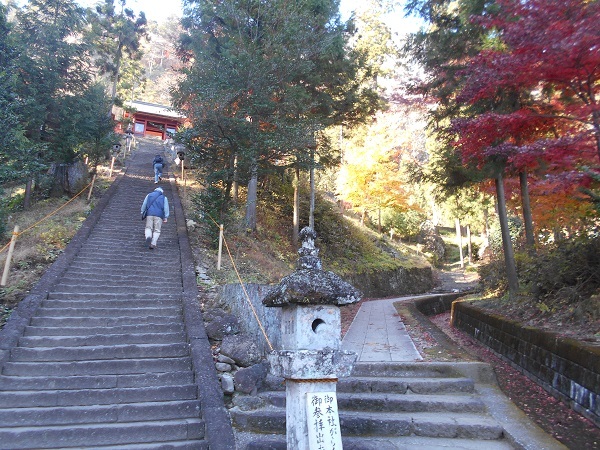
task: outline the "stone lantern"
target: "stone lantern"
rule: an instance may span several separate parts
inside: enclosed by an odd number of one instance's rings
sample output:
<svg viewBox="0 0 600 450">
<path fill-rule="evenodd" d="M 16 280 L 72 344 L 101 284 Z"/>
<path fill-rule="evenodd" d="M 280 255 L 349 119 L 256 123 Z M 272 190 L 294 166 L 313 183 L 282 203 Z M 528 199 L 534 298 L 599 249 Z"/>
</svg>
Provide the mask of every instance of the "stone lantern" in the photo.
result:
<svg viewBox="0 0 600 450">
<path fill-rule="evenodd" d="M 314 448 L 341 448 L 341 437 L 335 392 L 338 377 L 349 376 L 357 354 L 341 350 L 341 317 L 339 307 L 360 301 L 361 293 L 332 272 L 323 271 L 314 242 L 316 235 L 313 229 L 308 227 L 301 230 L 302 245 L 296 271 L 286 277 L 265 296 L 263 304 L 269 307 L 281 307 L 281 350 L 276 350 L 268 355 L 272 374 L 286 379 L 286 411 L 287 449 L 306 450 Z"/>
</svg>

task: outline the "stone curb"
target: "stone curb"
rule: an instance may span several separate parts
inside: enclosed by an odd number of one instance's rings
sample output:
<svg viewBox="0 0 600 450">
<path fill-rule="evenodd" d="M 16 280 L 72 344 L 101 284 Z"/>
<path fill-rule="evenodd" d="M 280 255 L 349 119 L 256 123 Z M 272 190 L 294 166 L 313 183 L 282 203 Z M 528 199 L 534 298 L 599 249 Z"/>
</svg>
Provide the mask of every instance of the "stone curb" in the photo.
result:
<svg viewBox="0 0 600 450">
<path fill-rule="evenodd" d="M 66 247 L 64 251 L 57 259 L 45 272 L 34 286 L 30 292 L 17 306 L 0 332 L 0 374 L 3 365 L 9 357 L 10 349 L 16 346 L 18 340 L 23 334 L 25 328 L 28 324 L 43 300 L 47 298 L 49 292 L 74 259 L 87 239 L 103 213 L 110 200 L 116 191 L 127 169 L 120 172 L 109 188 L 104 194 Z"/>
<path fill-rule="evenodd" d="M 235 440 L 229 414 L 224 405 L 223 394 L 219 385 L 209 341 L 206 333 L 198 299 L 198 291 L 193 257 L 185 223 L 185 219 L 182 206 L 174 179 L 171 178 L 174 211 L 176 219 L 181 258 L 183 287 L 183 307 L 184 321 L 190 347 L 193 367 L 195 372 L 202 412 L 206 428 L 206 439 L 211 450 L 230 450 L 235 448 Z"/>
</svg>

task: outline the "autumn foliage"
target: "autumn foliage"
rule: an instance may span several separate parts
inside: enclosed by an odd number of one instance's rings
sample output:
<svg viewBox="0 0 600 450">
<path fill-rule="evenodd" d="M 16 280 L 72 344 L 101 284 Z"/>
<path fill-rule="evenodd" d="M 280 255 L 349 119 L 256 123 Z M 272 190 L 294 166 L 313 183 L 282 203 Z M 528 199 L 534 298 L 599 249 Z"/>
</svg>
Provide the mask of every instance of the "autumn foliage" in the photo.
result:
<svg viewBox="0 0 600 450">
<path fill-rule="evenodd" d="M 600 36 L 597 23 L 600 12 L 600 2 L 575 0 L 535 0 L 524 2 L 516 0 L 498 0 L 490 13 L 471 17 L 471 22 L 480 25 L 487 33 L 485 46 L 459 73 L 463 84 L 456 97 L 456 102 L 464 108 L 465 114 L 453 120 L 451 128 L 457 137 L 455 144 L 465 164 L 476 164 L 479 168 L 491 163 L 500 163 L 509 175 L 524 171 L 534 175 L 530 179 L 534 193 L 554 197 L 558 185 L 563 195 L 568 192 L 575 201 L 583 201 L 575 191 L 578 186 L 589 187 L 593 180 L 583 172 L 600 168 Z M 544 201 L 536 201 L 537 208 L 543 206 Z"/>
</svg>

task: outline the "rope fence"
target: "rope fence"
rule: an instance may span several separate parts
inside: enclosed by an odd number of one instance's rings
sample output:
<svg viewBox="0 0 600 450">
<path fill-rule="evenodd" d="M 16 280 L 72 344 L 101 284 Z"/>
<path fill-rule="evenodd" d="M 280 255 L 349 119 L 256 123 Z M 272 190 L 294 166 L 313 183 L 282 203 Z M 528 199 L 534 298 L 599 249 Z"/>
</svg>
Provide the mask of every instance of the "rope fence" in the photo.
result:
<svg viewBox="0 0 600 450">
<path fill-rule="evenodd" d="M 223 230 L 223 225 L 218 224 L 209 214 L 208 216 L 212 222 L 219 228 L 220 232 L 219 236 L 220 240 L 219 245 L 221 250 L 221 239 L 226 249 L 233 268 L 242 289 L 247 302 L 254 316 L 270 350 L 273 351 L 273 346 L 268 337 L 265 329 L 262 323 L 246 289 L 236 265 L 228 244 L 225 238 Z M 219 263 L 220 261 L 220 256 L 221 256 L 219 251 Z"/>
<path fill-rule="evenodd" d="M 15 227 L 10 241 L 0 249 L 0 254 L 8 249 L 8 254 L 5 263 L 3 274 L 0 282 L 0 286 L 5 286 L 7 282 L 10 265 L 12 257 L 12 252 L 14 248 L 17 238 L 23 234 L 31 230 L 39 225 L 61 210 L 72 202 L 85 192 L 94 182 L 95 176 L 90 183 L 89 183 L 74 196 L 62 205 L 53 211 L 47 214 L 39 220 L 34 223 L 30 226 L 21 231 L 20 232 L 17 224 Z"/>
</svg>

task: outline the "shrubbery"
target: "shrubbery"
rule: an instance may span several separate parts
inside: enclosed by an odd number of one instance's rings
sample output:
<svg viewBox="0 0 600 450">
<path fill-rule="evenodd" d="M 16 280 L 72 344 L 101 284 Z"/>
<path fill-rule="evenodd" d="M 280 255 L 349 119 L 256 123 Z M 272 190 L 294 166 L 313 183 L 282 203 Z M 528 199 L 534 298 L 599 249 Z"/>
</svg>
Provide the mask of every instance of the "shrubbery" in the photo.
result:
<svg viewBox="0 0 600 450">
<path fill-rule="evenodd" d="M 529 293 L 536 299 L 542 301 L 559 297 L 563 300 L 575 301 L 588 297 L 600 289 L 600 237 L 596 236 L 595 238 L 577 238 L 558 242 L 556 246 L 546 252 L 528 260 L 527 264 L 519 269 L 519 275 L 522 282 L 528 289 Z"/>
<path fill-rule="evenodd" d="M 533 255 L 522 252 L 515 252 L 515 258 L 520 284 L 524 293 L 537 302 L 549 305 L 556 301 L 568 304 L 580 301 L 589 297 L 600 290 L 600 236 L 591 237 L 587 236 L 557 242 L 553 247 L 545 247 Z M 506 288 L 505 268 L 503 259 L 499 258 L 480 266 L 479 273 L 483 288 L 489 292 L 504 292 Z"/>
</svg>

